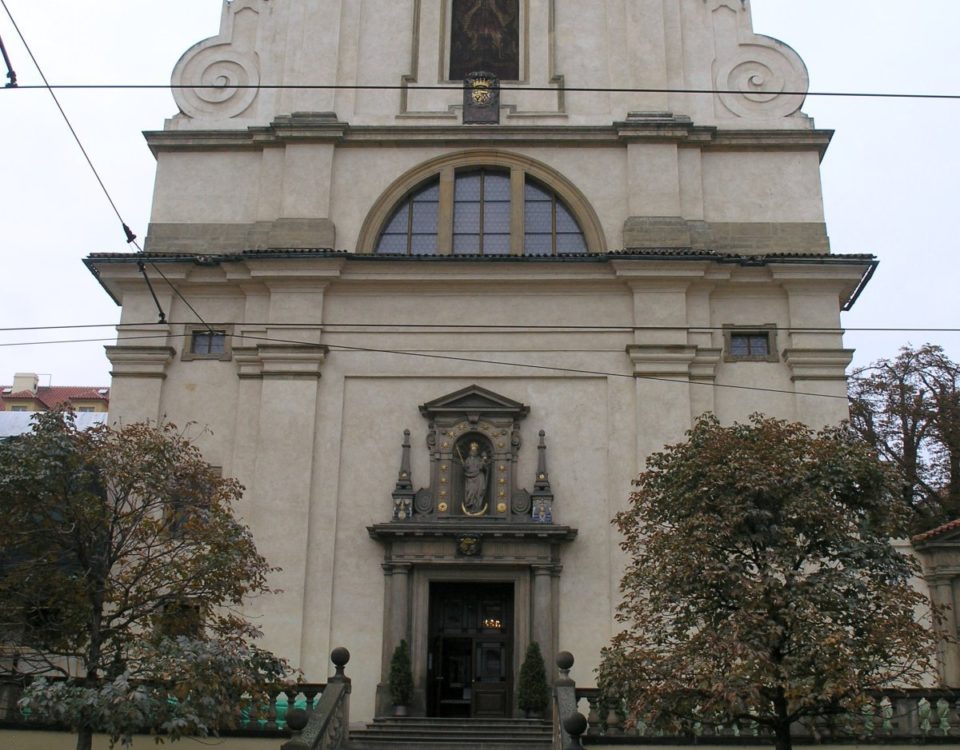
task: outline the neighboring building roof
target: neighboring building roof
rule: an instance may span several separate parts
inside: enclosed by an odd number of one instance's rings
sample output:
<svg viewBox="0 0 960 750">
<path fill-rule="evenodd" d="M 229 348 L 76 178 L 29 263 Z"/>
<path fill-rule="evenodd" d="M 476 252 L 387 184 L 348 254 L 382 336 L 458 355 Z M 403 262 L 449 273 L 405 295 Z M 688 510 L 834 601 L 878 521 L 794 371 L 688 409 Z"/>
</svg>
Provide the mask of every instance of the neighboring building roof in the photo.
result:
<svg viewBox="0 0 960 750">
<path fill-rule="evenodd" d="M 101 388 L 89 386 L 38 386 L 35 392 L 28 390 L 13 392 L 11 385 L 0 386 L 0 403 L 9 400 L 21 400 L 28 399 L 38 401 L 47 411 L 59 407 L 67 407 L 78 401 L 102 401 L 109 404 L 109 388 Z"/>
<path fill-rule="evenodd" d="M 5 399 L 36 399 L 50 410 L 59 406 L 69 406 L 70 402 L 96 400 L 109 401 L 109 388 L 100 388 L 88 386 L 38 386 L 35 393 L 28 390 L 17 392 L 6 392 L 12 386 L 0 386 L 0 398 Z"/>
<path fill-rule="evenodd" d="M 36 412 L 0 412 L 0 439 L 14 437 L 31 431 L 33 423 L 33 417 Z M 107 412 L 88 412 L 75 414 L 75 423 L 78 429 L 86 429 L 99 424 L 106 424 L 109 416 Z"/>
</svg>

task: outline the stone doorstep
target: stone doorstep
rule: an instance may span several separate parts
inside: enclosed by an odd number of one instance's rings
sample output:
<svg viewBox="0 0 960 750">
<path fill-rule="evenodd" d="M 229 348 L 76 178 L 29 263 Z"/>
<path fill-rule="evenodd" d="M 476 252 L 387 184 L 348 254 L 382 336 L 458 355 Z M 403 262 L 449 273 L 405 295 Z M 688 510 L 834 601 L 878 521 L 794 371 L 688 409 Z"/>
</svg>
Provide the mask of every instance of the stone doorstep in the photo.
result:
<svg viewBox="0 0 960 750">
<path fill-rule="evenodd" d="M 394 718 L 385 717 L 376 719 L 364 729 L 352 730 L 349 747 L 353 750 L 383 750 L 387 747 L 398 750 L 412 750 L 426 747 L 433 750 L 513 750 L 520 748 L 527 750 L 549 750 L 552 745 L 552 725 L 541 720 Z"/>
<path fill-rule="evenodd" d="M 421 748 L 428 748 L 434 750 L 551 750 L 553 741 L 543 741 L 533 742 L 512 740 L 500 741 L 459 741 L 419 740 L 398 741 L 394 740 L 380 741 L 355 740 L 351 739 L 346 750 L 383 750 L 388 747 L 392 750 L 417 750 Z"/>
</svg>

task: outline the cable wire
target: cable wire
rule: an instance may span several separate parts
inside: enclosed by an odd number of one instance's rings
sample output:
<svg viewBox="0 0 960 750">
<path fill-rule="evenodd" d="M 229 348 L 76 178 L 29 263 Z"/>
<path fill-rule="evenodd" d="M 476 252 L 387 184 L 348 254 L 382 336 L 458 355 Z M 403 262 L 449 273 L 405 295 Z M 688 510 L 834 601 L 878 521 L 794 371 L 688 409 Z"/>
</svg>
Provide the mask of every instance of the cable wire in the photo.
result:
<svg viewBox="0 0 960 750">
<path fill-rule="evenodd" d="M 580 374 L 616 377 L 732 389 L 822 397 L 846 400 L 845 396 L 802 392 L 756 386 L 710 383 L 650 376 L 467 357 L 414 351 L 352 346 L 341 344 L 310 344 L 294 340 L 238 334 L 234 338 L 344 351 L 388 354 Z M 134 233 L 129 228 L 58 98 L 54 90 L 88 89 L 153 89 L 198 88 L 190 85 L 119 84 L 50 84 L 5 1 L 0 0 L 2 6 L 42 80 L 44 85 L 18 86 L 6 50 L 2 49 L 11 82 L 7 87 L 32 90 L 43 88 L 48 91 L 106 198 L 122 226 L 126 240 L 143 253 Z M 605 93 L 665 93 L 694 94 L 743 93 L 737 90 L 662 88 L 546 87 L 525 87 L 509 91 L 551 91 Z M 222 86 L 231 89 L 290 89 L 409 90 L 462 90 L 463 86 L 343 85 L 273 85 L 259 84 L 254 86 Z M 782 95 L 959 100 L 960 95 L 859 92 L 775 92 Z M 175 294 L 210 332 L 215 331 L 155 263 L 149 265 L 166 283 Z M 115 340 L 111 338 L 7 343 L 0 343 L 0 347 L 47 344 L 86 343 Z M 144 263 L 140 261 L 139 266 L 159 311 L 161 323 L 165 322 L 165 316 L 150 282 Z M 146 336 L 124 337 L 121 341 L 143 339 L 168 338 L 168 333 Z M 585 326 L 585 330 L 638 330 L 634 327 L 612 328 Z M 341 326 L 394 327 L 399 324 L 341 324 Z M 472 329 L 501 328 L 493 325 L 467 326 Z M 688 330 L 717 330 L 713 327 L 689 327 Z M 540 326 L 520 326 L 515 328 L 540 328 Z M 38 327 L 20 330 L 43 330 Z"/>
<path fill-rule="evenodd" d="M 332 343 L 312 343 L 270 336 L 223 333 L 235 339 L 246 340 L 268 343 L 294 345 L 309 349 L 385 354 L 486 365 L 510 367 L 575 374 L 669 383 L 769 393 L 847 400 L 846 396 L 755 386 L 676 379 L 657 376 L 566 367 L 558 365 L 548 365 L 408 350 L 356 346 Z M 175 334 L 158 333 L 153 335 L 124 337 L 120 339 L 106 338 L 6 343 L 0 343 L 0 347 L 52 344 L 114 342 L 120 343 L 132 340 L 180 338 L 187 338 L 191 333 Z"/>
<path fill-rule="evenodd" d="M 819 91 L 767 91 L 747 92 L 737 89 L 664 87 L 600 87 L 588 86 L 570 87 L 524 86 L 520 87 L 502 87 L 500 91 L 518 92 L 609 93 L 645 94 L 678 94 L 715 95 L 720 94 L 741 95 L 746 93 L 769 94 L 780 96 L 940 100 L 960 100 L 960 94 L 897 92 Z M 41 89 L 45 88 L 61 90 L 188 90 L 196 89 L 252 90 L 309 90 L 400 91 L 463 91 L 463 85 L 340 84 L 228 84 L 217 86 L 204 86 L 200 84 L 52 84 L 18 85 L 21 90 Z"/>
<path fill-rule="evenodd" d="M 45 88 L 50 94 L 70 132 L 117 218 L 120 222 L 127 244 L 133 244 L 141 255 L 145 252 L 137 241 L 137 237 L 125 221 L 118 207 L 54 91 L 54 87 L 50 84 L 17 23 L 9 9 L 5 0 L 0 0 L 2 6 L 43 82 L 43 86 L 34 85 L 30 88 Z M 207 328 L 212 331 L 198 312 L 171 282 L 155 263 L 149 262 L 150 266 L 168 285 L 174 293 Z M 165 320 L 165 314 L 158 300 L 146 271 L 145 264 L 141 262 L 137 264 L 157 307 L 161 324 Z M 6 50 L 3 57 L 7 59 Z"/>
<path fill-rule="evenodd" d="M 37 60 L 7 5 L 6 0 L 0 0 L 0 5 L 2 5 L 12 25 L 43 82 L 43 86 L 34 86 L 30 88 L 46 88 L 50 94 L 70 132 L 94 175 L 111 207 L 122 225 L 128 243 L 134 242 L 136 237 L 124 221 L 118 208 L 71 122 Z"/>
</svg>

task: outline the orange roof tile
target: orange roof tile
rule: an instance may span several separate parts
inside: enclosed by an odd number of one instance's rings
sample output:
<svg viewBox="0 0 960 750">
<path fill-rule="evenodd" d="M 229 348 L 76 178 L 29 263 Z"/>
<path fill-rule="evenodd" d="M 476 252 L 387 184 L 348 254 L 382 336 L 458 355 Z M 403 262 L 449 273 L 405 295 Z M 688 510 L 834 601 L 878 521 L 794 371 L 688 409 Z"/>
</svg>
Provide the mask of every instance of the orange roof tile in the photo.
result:
<svg viewBox="0 0 960 750">
<path fill-rule="evenodd" d="M 18 400 L 27 399 L 39 401 L 47 409 L 53 409 L 59 406 L 68 406 L 75 401 L 100 401 L 109 402 L 109 388 L 100 388 L 93 386 L 38 386 L 36 393 L 28 390 L 14 393 L 6 391 L 12 386 L 0 386 L 0 400 Z"/>
</svg>

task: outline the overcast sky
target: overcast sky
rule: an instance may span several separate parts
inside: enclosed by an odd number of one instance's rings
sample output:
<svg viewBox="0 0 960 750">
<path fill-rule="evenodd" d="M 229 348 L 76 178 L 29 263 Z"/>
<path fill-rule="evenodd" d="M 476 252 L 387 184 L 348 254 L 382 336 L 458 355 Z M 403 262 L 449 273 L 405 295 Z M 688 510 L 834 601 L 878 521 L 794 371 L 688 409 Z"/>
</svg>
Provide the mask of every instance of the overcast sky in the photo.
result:
<svg viewBox="0 0 960 750">
<path fill-rule="evenodd" d="M 877 254 L 881 267 L 852 312 L 843 315 L 847 329 L 867 327 L 960 328 L 958 285 L 960 166 L 955 133 L 960 101 L 936 101 L 809 97 L 804 108 L 820 128 L 837 130 L 823 165 L 825 208 L 833 252 Z M 0 328 L 116 323 L 120 312 L 80 262 L 90 252 L 122 252 L 128 249 L 118 222 L 45 91 L 0 91 L 0 240 L 2 244 Z M 753 0 L 755 31 L 782 39 L 798 51 L 810 70 L 811 90 L 959 94 L 960 1 L 950 0 Z M 221 0 L 86 0 L 5 0 L 51 83 L 167 83 L 176 60 L 191 45 L 218 32 Z M 159 128 L 177 109 L 168 91 L 61 91 L 59 96 L 129 226 L 142 238 L 147 230 L 155 163 L 140 132 Z M 0 383 L 10 384 L 14 371 L 38 372 L 55 385 L 106 385 L 110 380 L 102 342 L 31 344 L 20 342 L 110 338 L 111 328 L 0 332 Z M 857 350 L 855 366 L 894 354 L 902 343 L 938 342 L 960 360 L 960 334 L 936 332 L 865 332 L 850 330 L 845 342 Z M 22 85 L 40 80 L 1 8 L 0 31 Z"/>
</svg>

